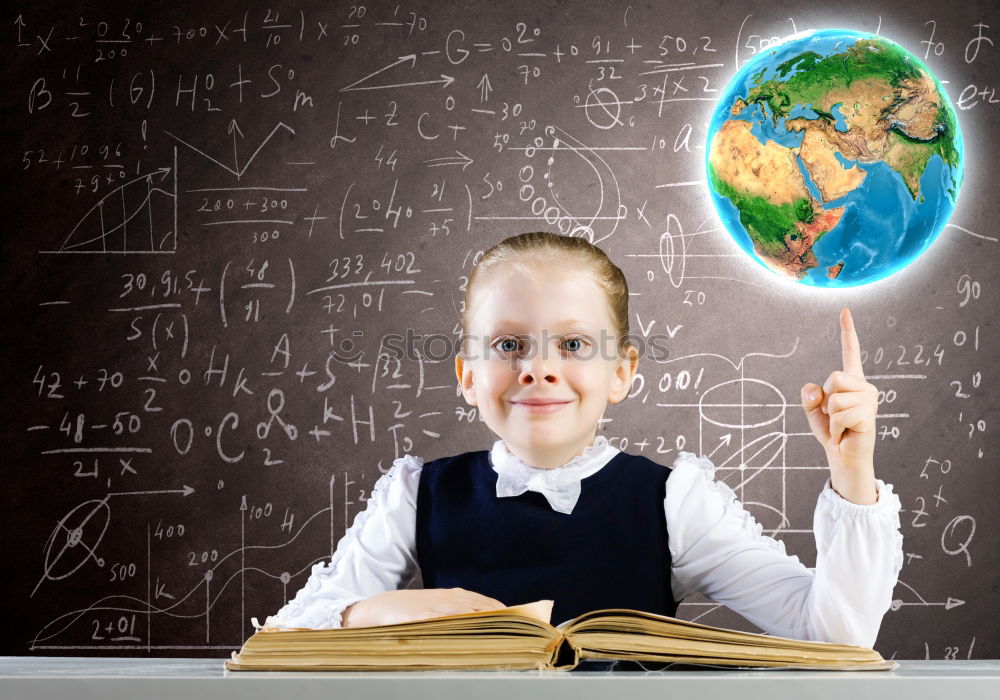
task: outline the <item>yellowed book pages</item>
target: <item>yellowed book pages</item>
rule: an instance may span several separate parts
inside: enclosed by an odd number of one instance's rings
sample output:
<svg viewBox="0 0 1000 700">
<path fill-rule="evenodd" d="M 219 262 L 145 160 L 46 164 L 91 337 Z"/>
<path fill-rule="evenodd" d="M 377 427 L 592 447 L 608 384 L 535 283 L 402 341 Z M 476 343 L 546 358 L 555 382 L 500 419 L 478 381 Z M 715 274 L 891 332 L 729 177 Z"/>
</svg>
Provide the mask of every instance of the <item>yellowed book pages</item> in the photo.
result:
<svg viewBox="0 0 1000 700">
<path fill-rule="evenodd" d="M 492 611 L 463 613 L 391 625 L 316 630 L 301 628 L 259 628 L 225 664 L 227 670 L 294 670 L 571 669 L 582 659 L 614 659 L 753 668 L 799 668 L 857 670 L 887 670 L 899 665 L 864 647 L 806 641 L 724 629 L 646 612 L 626 609 L 608 609 L 585 613 L 554 628 L 550 623 L 553 600 L 542 600 Z"/>
</svg>

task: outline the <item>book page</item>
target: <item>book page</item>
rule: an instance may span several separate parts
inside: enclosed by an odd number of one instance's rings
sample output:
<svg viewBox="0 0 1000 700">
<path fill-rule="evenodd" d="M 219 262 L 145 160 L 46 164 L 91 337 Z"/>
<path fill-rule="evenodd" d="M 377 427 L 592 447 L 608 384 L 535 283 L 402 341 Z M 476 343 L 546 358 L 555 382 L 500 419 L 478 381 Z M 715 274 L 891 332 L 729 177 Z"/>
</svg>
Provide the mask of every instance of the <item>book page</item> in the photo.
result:
<svg viewBox="0 0 1000 700">
<path fill-rule="evenodd" d="M 554 601 L 550 600 L 541 600 L 490 611 L 476 611 L 421 619 L 399 624 L 411 625 L 417 623 L 435 622 L 452 619 L 477 618 L 485 618 L 506 615 L 520 615 L 540 622 L 549 625 Z M 256 632 L 269 633 L 308 630 L 312 628 L 280 628 L 271 626 L 259 627 Z M 358 630 L 367 629 L 364 627 L 351 627 L 349 628 L 334 628 Z"/>
<path fill-rule="evenodd" d="M 505 614 L 520 614 L 538 620 L 547 624 L 551 624 L 551 616 L 554 600 L 540 600 L 538 601 L 512 606 L 491 612 Z"/>
</svg>

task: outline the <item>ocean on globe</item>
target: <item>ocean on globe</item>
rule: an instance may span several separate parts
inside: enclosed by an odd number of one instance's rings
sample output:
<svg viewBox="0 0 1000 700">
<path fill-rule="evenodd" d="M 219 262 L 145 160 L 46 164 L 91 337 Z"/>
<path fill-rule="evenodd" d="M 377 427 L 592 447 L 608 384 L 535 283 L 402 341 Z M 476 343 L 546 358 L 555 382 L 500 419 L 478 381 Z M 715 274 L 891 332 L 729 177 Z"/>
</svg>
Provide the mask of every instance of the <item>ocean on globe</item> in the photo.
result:
<svg viewBox="0 0 1000 700">
<path fill-rule="evenodd" d="M 928 248 L 941 231 L 955 205 L 964 172 L 963 144 L 956 113 L 939 81 L 921 61 L 900 46 L 877 35 L 834 29 L 798 33 L 754 56 L 733 78 L 716 106 L 709 126 L 706 153 L 706 175 L 714 205 L 727 231 L 745 252 L 766 268 L 801 284 L 819 287 L 851 287 L 882 279 L 902 269 Z"/>
</svg>

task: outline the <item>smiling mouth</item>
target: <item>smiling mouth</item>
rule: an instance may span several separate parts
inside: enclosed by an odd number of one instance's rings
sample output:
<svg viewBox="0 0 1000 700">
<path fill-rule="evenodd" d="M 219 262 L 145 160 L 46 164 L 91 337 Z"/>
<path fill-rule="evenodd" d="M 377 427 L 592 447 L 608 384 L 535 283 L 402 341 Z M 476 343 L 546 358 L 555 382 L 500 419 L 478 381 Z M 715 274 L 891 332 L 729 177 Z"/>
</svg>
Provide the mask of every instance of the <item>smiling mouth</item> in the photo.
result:
<svg viewBox="0 0 1000 700">
<path fill-rule="evenodd" d="M 512 405 L 531 414 L 543 414 L 556 412 L 571 402 L 563 401 L 561 402 L 531 403 L 515 402 L 511 402 Z"/>
</svg>

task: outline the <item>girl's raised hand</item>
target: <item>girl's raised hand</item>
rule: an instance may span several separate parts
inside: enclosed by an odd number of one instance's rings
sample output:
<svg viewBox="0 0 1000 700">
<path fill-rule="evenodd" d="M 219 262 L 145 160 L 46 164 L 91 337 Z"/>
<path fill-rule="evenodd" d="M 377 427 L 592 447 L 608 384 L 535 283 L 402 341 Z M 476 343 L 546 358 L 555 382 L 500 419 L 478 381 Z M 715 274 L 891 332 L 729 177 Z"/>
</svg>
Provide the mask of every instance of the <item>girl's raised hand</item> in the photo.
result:
<svg viewBox="0 0 1000 700">
<path fill-rule="evenodd" d="M 386 591 L 357 602 L 345 609 L 341 623 L 343 627 L 363 627 L 395 624 L 449 615 L 478 611 L 496 610 L 507 607 L 498 600 L 458 587 L 446 589 L 405 589 Z"/>
<path fill-rule="evenodd" d="M 811 383 L 805 384 L 801 390 L 803 407 L 813 434 L 825 449 L 831 472 L 831 486 L 844 498 L 856 504 L 868 505 L 878 501 L 873 462 L 878 395 L 877 387 L 865 381 L 862 366 L 860 346 L 850 311 L 845 307 L 840 314 L 841 342 L 843 370 L 831 372 L 822 387 Z"/>
</svg>

